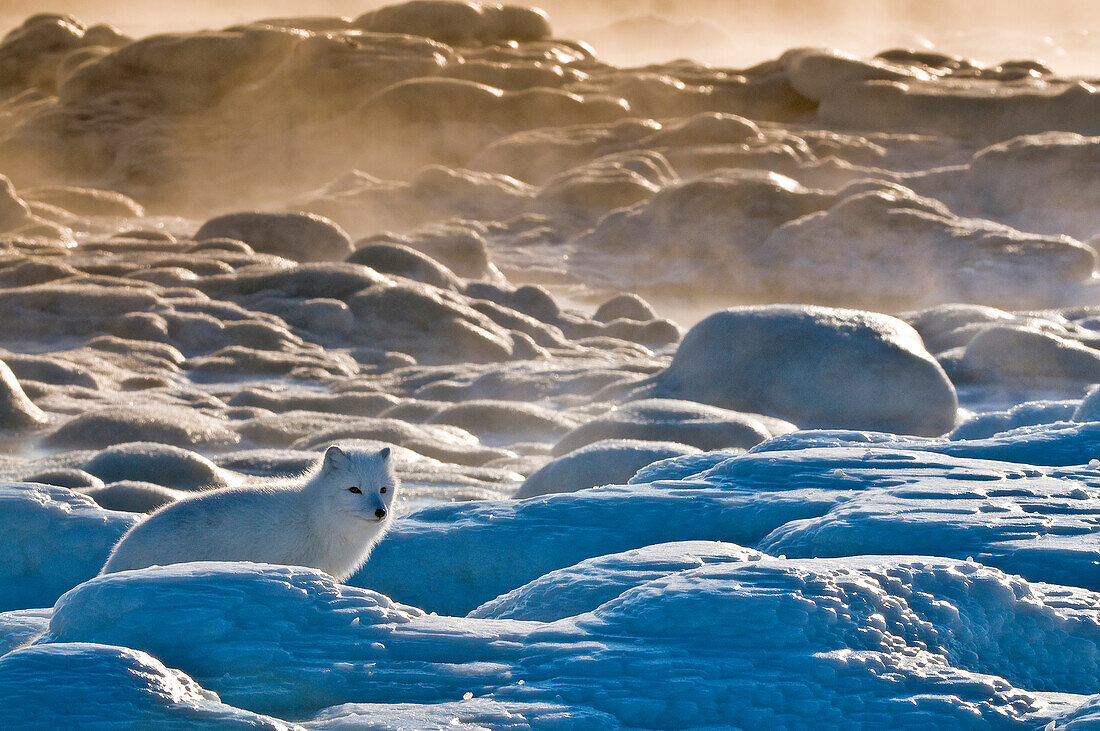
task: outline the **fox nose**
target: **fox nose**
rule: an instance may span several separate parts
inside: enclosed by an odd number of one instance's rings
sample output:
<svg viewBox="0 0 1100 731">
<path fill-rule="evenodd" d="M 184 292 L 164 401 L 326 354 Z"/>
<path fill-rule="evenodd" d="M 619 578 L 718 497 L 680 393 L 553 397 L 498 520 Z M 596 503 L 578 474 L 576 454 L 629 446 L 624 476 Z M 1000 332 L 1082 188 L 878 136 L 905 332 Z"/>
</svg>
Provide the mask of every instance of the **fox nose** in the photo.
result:
<svg viewBox="0 0 1100 731">
<path fill-rule="evenodd" d="M 384 508 L 380 508 L 376 510 L 375 514 L 377 518 L 381 519 L 385 517 L 386 515 L 386 511 Z"/>
</svg>

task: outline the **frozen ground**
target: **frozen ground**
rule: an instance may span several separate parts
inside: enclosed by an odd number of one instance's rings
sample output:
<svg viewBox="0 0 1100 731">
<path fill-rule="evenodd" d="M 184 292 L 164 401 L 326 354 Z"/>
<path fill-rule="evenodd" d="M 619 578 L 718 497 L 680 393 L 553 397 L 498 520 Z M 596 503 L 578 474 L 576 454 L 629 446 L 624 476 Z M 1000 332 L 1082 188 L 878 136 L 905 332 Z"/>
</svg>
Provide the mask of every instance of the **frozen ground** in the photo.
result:
<svg viewBox="0 0 1100 731">
<path fill-rule="evenodd" d="M 531 9 L 428 1 L 340 17 L 272 18 L 214 31 L 133 38 L 109 26 L 51 14 L 27 18 L 0 45 L 0 727 L 499 728 L 1100 728 L 1100 310 L 1094 244 L 1100 229 L 1100 99 L 1094 78 L 1062 76 L 1039 61 L 980 62 L 918 48 L 865 57 L 803 47 L 739 70 L 686 60 L 643 66 L 614 65 Z M 332 443 L 391 451 L 400 484 L 392 530 L 345 585 L 313 568 L 239 563 L 182 564 L 97 576 L 115 541 L 150 512 L 201 490 L 265 484 L 302 472 Z"/>
</svg>

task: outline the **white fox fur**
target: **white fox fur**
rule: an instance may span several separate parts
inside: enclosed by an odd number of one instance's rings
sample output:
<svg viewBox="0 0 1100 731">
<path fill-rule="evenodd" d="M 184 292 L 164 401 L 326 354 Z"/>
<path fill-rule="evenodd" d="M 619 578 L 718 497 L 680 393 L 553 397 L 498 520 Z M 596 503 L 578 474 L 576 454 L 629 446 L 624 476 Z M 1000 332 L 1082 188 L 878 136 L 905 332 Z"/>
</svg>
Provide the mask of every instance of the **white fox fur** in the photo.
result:
<svg viewBox="0 0 1100 731">
<path fill-rule="evenodd" d="M 156 511 L 146 520 L 130 529 L 114 548 L 101 573 L 193 561 L 245 561 L 306 566 L 321 569 L 341 581 L 350 577 L 365 561 L 392 521 L 390 507 L 398 483 L 392 468 L 389 447 L 376 452 L 330 446 L 321 460 L 297 480 L 276 484 L 217 489 L 180 500 Z"/>
</svg>

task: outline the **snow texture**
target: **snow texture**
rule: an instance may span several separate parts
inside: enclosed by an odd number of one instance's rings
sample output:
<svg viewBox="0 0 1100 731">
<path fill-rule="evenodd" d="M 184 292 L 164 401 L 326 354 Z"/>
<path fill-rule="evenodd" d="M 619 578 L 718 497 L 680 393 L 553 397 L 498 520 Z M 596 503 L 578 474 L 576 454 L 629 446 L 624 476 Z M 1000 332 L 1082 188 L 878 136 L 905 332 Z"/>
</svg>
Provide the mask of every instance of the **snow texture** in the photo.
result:
<svg viewBox="0 0 1100 731">
<path fill-rule="evenodd" d="M 7 728 L 120 728 L 268 729 L 275 731 L 293 728 L 291 724 L 222 704 L 216 694 L 202 688 L 184 673 L 169 668 L 147 653 L 128 648 L 92 643 L 78 642 L 31 646 L 0 656 L 0 724 Z"/>
<path fill-rule="evenodd" d="M 427 615 L 368 591 L 342 587 L 314 570 L 243 564 L 189 564 L 99 576 L 61 598 L 44 643 L 100 642 L 144 649 L 185 672 L 227 702 L 259 712 L 300 714 L 343 703 L 436 702 L 468 695 L 496 700 L 562 704 L 610 715 L 626 726 L 686 728 L 717 724 L 840 727 L 873 723 L 893 727 L 986 724 L 1006 728 L 1039 726 L 1078 704 L 1100 678 L 1100 609 L 1091 591 L 1027 582 L 973 562 L 934 558 L 864 557 L 830 560 L 774 559 L 729 546 L 725 557 L 751 560 L 670 563 L 657 578 L 636 575 L 636 569 L 661 573 L 651 558 L 627 554 L 606 562 L 626 590 L 594 609 L 553 622 L 461 618 Z"/>
<path fill-rule="evenodd" d="M 135 514 L 103 510 L 88 497 L 65 488 L 29 483 L 0 483 L 0 513 L 3 517 L 4 528 L 0 534 L 0 610 L 19 609 L 50 606 L 63 592 L 98 573 L 115 542 L 132 526 L 141 521 Z"/>
</svg>

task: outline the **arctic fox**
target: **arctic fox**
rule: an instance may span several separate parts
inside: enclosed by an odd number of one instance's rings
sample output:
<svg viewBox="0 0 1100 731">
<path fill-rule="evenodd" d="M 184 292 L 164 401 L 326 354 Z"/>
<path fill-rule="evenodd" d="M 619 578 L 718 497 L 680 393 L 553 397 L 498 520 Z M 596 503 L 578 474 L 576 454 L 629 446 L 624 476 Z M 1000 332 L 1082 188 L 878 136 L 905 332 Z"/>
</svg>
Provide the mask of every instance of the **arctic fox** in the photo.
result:
<svg viewBox="0 0 1100 731">
<path fill-rule="evenodd" d="M 101 573 L 109 573 L 152 566 L 194 561 L 246 561 L 316 567 L 343 581 L 361 566 L 391 523 L 391 504 L 398 482 L 393 472 L 389 447 L 377 452 L 329 447 L 321 460 L 297 480 L 277 485 L 249 486 L 212 490 L 165 506 L 128 531 L 115 546 Z"/>
</svg>

